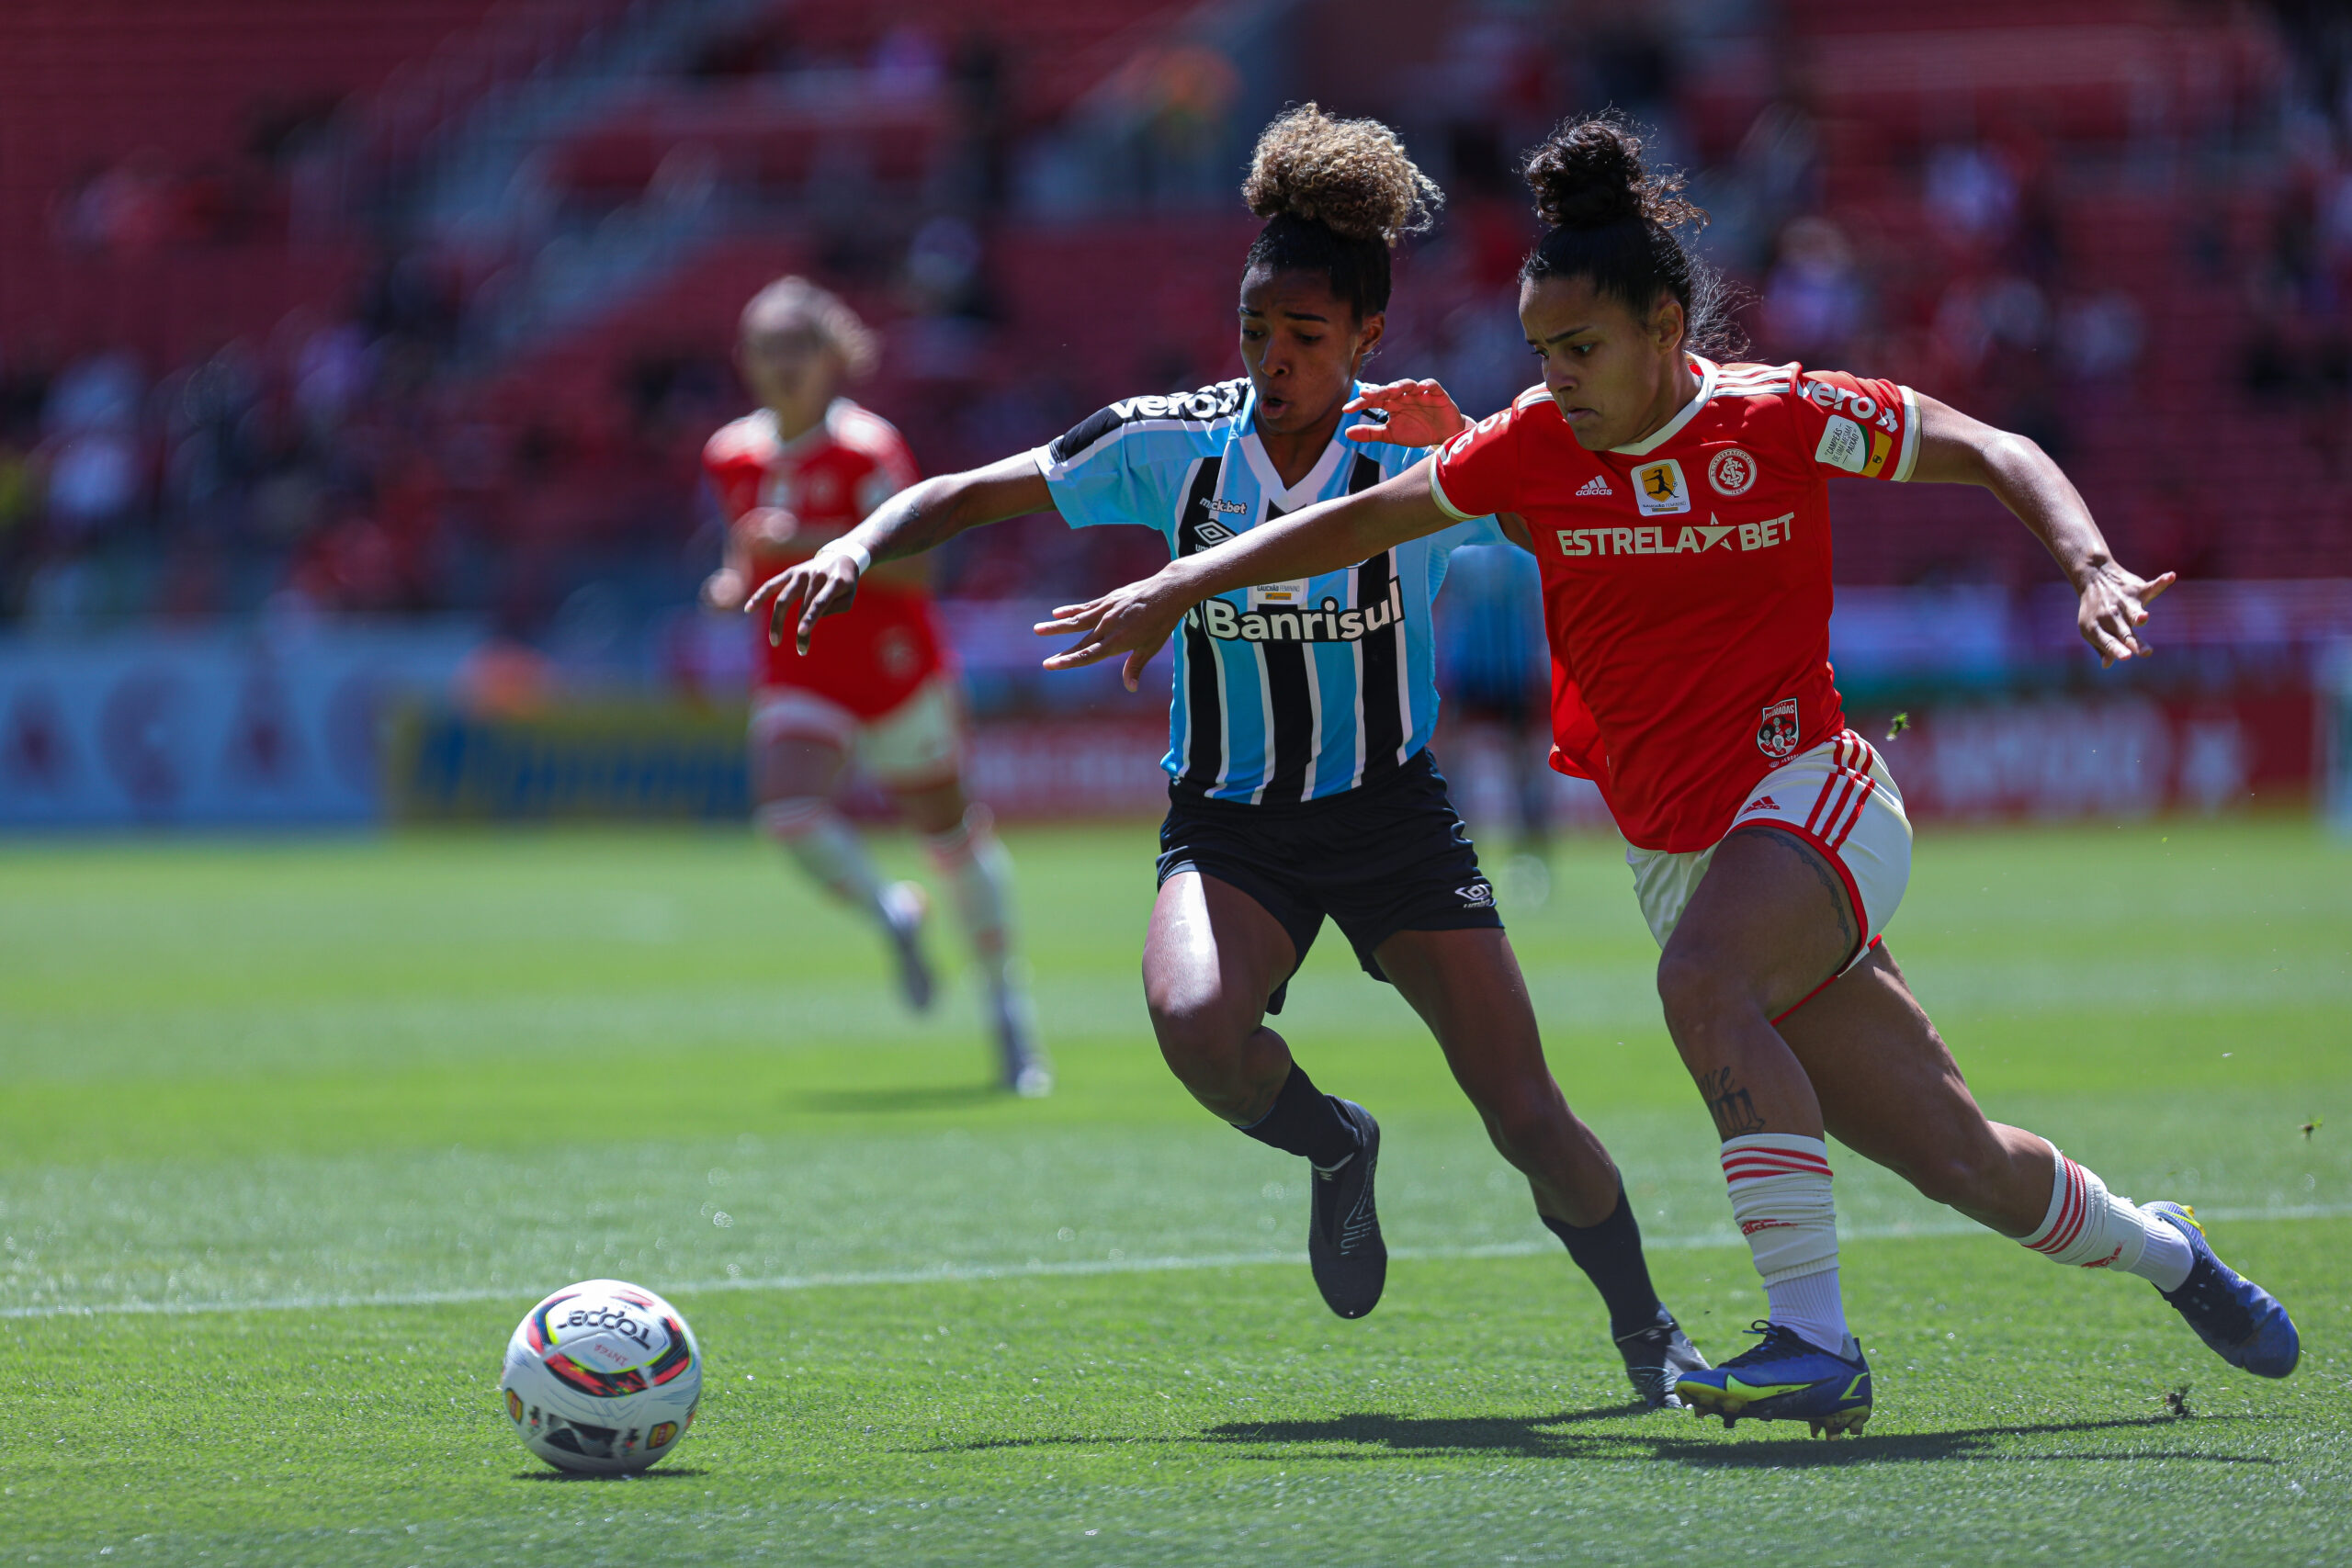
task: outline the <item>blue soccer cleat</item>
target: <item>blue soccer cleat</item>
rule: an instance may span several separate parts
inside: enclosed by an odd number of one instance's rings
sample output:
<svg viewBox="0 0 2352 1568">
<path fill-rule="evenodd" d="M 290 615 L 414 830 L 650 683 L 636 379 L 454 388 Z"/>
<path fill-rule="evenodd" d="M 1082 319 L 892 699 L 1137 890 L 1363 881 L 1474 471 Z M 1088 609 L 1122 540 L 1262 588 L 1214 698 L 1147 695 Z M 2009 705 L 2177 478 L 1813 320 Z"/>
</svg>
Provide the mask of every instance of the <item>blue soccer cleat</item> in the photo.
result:
<svg viewBox="0 0 2352 1568">
<path fill-rule="evenodd" d="M 1697 1415 L 1719 1415 L 1727 1429 L 1739 1418 L 1805 1420 L 1815 1434 L 1834 1437 L 1860 1431 L 1871 1411 L 1871 1373 L 1859 1345 L 1849 1336 L 1849 1356 L 1825 1351 L 1784 1326 L 1758 1321 L 1750 1330 L 1762 1336 L 1760 1343 L 1719 1367 L 1682 1371 L 1675 1383 L 1676 1395 Z"/>
<path fill-rule="evenodd" d="M 2162 1293 L 2210 1348 L 2233 1366 L 2265 1377 L 2284 1378 L 2295 1370 L 2300 1357 L 2299 1332 L 2281 1303 L 2265 1290 L 2219 1260 L 2190 1206 L 2162 1201 L 2146 1207 L 2181 1233 L 2194 1255 L 2190 1272 L 2178 1290 Z"/>
</svg>

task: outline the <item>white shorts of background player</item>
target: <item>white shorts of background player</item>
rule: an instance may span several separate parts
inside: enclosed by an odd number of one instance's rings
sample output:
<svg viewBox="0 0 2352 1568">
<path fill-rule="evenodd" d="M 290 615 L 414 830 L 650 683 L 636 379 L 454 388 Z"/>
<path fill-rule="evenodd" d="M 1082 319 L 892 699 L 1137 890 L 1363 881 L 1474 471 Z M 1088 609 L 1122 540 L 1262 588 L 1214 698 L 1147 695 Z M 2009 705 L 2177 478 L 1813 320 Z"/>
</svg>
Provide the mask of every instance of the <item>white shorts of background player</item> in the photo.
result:
<svg viewBox="0 0 2352 1568">
<path fill-rule="evenodd" d="M 896 791 L 916 790 L 946 783 L 957 775 L 965 735 L 965 721 L 958 684 L 954 675 L 943 671 L 926 680 L 898 705 L 873 719 L 864 719 L 820 694 L 797 688 L 775 687 L 756 692 L 751 710 L 750 737 L 755 750 L 781 739 L 806 739 L 829 744 L 851 755 L 862 770 L 877 784 Z"/>
</svg>

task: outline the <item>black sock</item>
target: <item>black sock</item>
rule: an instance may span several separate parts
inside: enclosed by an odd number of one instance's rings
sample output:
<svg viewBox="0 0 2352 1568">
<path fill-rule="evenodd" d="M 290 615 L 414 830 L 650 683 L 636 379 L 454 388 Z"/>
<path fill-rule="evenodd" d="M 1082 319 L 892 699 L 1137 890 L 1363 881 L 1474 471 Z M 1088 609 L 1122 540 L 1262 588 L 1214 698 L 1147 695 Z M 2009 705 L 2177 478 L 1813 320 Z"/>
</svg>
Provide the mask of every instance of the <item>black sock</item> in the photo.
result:
<svg viewBox="0 0 2352 1568">
<path fill-rule="evenodd" d="M 1327 1168 L 1341 1164 L 1359 1149 L 1357 1134 L 1329 1097 L 1317 1089 L 1304 1068 L 1294 1062 L 1271 1110 L 1261 1121 L 1238 1130 L 1270 1146 L 1308 1158 L 1313 1164 Z"/>
<path fill-rule="evenodd" d="M 1544 1215 L 1542 1222 L 1565 1244 L 1571 1257 L 1599 1290 L 1610 1314 L 1612 1337 L 1652 1326 L 1662 1306 L 1648 1273 L 1636 1220 L 1620 1181 L 1617 1205 L 1608 1218 L 1590 1227 L 1579 1227 Z"/>
</svg>

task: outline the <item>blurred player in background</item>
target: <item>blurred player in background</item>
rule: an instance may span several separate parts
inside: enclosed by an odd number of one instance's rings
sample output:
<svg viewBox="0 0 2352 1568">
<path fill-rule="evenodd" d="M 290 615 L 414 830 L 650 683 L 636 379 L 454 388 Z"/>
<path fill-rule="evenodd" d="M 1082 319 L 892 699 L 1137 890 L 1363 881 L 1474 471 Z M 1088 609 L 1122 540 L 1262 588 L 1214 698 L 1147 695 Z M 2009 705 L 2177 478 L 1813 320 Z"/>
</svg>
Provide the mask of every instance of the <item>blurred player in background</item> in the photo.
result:
<svg viewBox="0 0 2352 1568">
<path fill-rule="evenodd" d="M 922 944 L 928 899 L 917 883 L 885 884 L 860 836 L 834 805 L 835 791 L 852 759 L 889 795 L 949 890 L 986 981 L 1004 1087 L 1026 1097 L 1045 1095 L 1052 1085 L 1012 945 L 1011 867 L 983 806 L 967 804 L 959 775 L 963 727 L 959 685 L 933 617 L 924 569 L 910 563 L 882 568 L 829 638 L 804 653 L 758 638 L 749 739 L 758 825 L 829 892 L 875 921 L 890 943 L 906 1000 L 919 1011 L 931 1005 L 934 981 Z M 703 454 L 707 479 L 729 523 L 725 564 L 706 581 L 704 598 L 713 609 L 741 610 L 750 586 L 810 557 L 918 477 L 905 442 L 889 423 L 840 394 L 842 383 L 871 369 L 876 353 L 870 333 L 842 299 L 799 277 L 783 277 L 761 291 L 742 311 L 735 362 L 761 408 L 718 431 Z"/>
<path fill-rule="evenodd" d="M 1267 1022 L 1327 917 L 1338 923 L 1368 976 L 1392 983 L 1428 1023 L 1499 1152 L 1528 1179 L 1539 1214 L 1600 1292 L 1630 1381 L 1652 1409 L 1674 1404 L 1673 1379 L 1703 1362 L 1652 1289 L 1635 1218 L 1608 1151 L 1569 1109 L 1547 1066 L 1526 987 L 1472 845 L 1426 748 L 1438 711 L 1430 607 L 1456 545 L 1502 538 L 1488 519 L 1394 552 L 1377 551 L 1295 582 L 1267 580 L 1207 607 L 1186 632 L 1171 695 L 1170 799 L 1143 965 L 1147 1001 L 1165 1061 L 1200 1103 L 1251 1137 L 1311 1163 L 1310 1264 L 1317 1288 L 1339 1316 L 1362 1317 L 1380 1300 L 1387 1262 L 1373 1194 L 1381 1129 L 1363 1107 L 1319 1090 Z M 1248 254 L 1239 291 L 1239 351 L 1249 377 L 1190 393 L 1135 398 L 1102 410 L 1045 447 L 911 488 L 810 563 L 762 585 L 751 606 L 788 643 L 861 600 L 866 571 L 979 525 L 1055 509 L 1070 524 L 1152 526 L 1183 558 L 1321 500 L 1362 490 L 1412 464 L 1413 391 L 1396 396 L 1383 443 L 1364 445 L 1359 371 L 1382 337 L 1391 287 L 1390 248 L 1440 197 L 1385 125 L 1330 119 L 1310 104 L 1281 117 L 1261 135 L 1243 195 L 1266 225 Z M 1433 383 L 1428 393 L 1451 432 L 1458 416 Z"/>
<path fill-rule="evenodd" d="M 1618 119 L 1563 123 L 1525 165 L 1547 232 L 1522 266 L 1520 312 L 1544 380 L 1391 482 L 1311 507 L 1057 617 L 1085 636 L 1050 668 L 1126 653 L 1132 672 L 1205 595 L 1270 578 L 1309 573 L 1490 514 L 1518 518 L 1540 549 L 1555 665 L 1554 741 L 1561 763 L 1597 781 L 1627 840 L 1638 903 L 1663 951 L 1657 979 L 1669 1032 L 1716 1124 L 1731 1203 L 1770 1303 L 1757 1345 L 1721 1366 L 1681 1375 L 1681 1399 L 1724 1418 L 1800 1419 L 1830 1435 L 1859 1430 L 1871 1412 L 1871 1372 L 1845 1317 L 1826 1135 L 1905 1178 L 1921 1192 L 2054 1262 L 2145 1279 L 2225 1362 L 2265 1377 L 2287 1377 L 2300 1359 L 2298 1330 L 2275 1297 L 2221 1261 L 2185 1204 L 2135 1204 L 2031 1131 L 1989 1122 L 1880 937 L 1907 887 L 1913 838 L 1895 782 L 1869 741 L 1848 728 L 1827 655 L 1831 594 L 1828 476 L 1984 486 L 2044 542 L 2078 593 L 2078 629 L 2108 664 L 2146 652 L 2136 630 L 2173 576 L 2144 581 L 2117 563 L 2079 494 L 2041 449 L 1891 382 L 1803 367 L 1713 362 L 1693 352 L 1720 323 L 1713 279 L 1685 253 L 1676 231 L 1704 217 L 1642 164 L 1640 141 Z"/>
<path fill-rule="evenodd" d="M 1501 732 L 1516 840 L 1504 886 L 1514 901 L 1539 908 L 1549 897 L 1548 847 L 1554 775 L 1545 763 L 1548 738 L 1549 658 L 1543 624 L 1540 577 L 1533 556 L 1515 544 L 1467 547 L 1453 555 L 1440 607 L 1441 671 L 1454 723 L 1463 727 L 1487 725 Z"/>
</svg>

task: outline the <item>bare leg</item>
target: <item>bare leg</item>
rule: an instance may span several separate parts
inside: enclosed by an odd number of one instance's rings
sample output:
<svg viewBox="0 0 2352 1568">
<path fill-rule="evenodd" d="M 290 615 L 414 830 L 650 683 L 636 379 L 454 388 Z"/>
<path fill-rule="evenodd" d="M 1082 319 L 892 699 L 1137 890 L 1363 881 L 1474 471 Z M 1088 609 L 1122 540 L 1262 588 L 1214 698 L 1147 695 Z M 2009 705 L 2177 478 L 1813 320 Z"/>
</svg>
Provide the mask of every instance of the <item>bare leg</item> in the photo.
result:
<svg viewBox="0 0 2352 1568">
<path fill-rule="evenodd" d="M 1458 1083 L 1478 1111 L 1498 1153 L 1528 1179 L 1539 1213 L 1582 1228 L 1600 1224 L 1617 1208 L 1619 1175 L 1600 1142 L 1570 1110 L 1545 1063 L 1537 1024 L 1517 960 L 1502 930 L 1397 932 L 1382 943 L 1375 953 L 1383 970 L 1431 1029 Z"/>
<path fill-rule="evenodd" d="M 842 749 L 827 741 L 805 737 L 783 737 L 754 748 L 752 761 L 758 805 L 755 816 L 762 831 L 788 852 L 810 876 L 837 897 L 879 921 L 888 922 L 881 880 L 857 833 L 832 805 L 832 796 L 847 760 Z"/>
<path fill-rule="evenodd" d="M 1004 1084 L 1024 1095 L 1042 1095 L 1051 1088 L 1051 1075 L 1037 1040 L 1033 1010 L 1014 958 L 1011 860 L 996 838 L 987 811 L 968 807 L 958 778 L 951 776 L 943 781 L 892 791 L 901 813 L 915 830 L 960 919 L 987 988 Z"/>
<path fill-rule="evenodd" d="M 1760 827 L 1726 837 L 1666 948 L 1658 976 L 1670 1030 L 1724 1138 L 1770 1132 L 1819 1138 L 1826 1128 L 1858 1152 L 1902 1174 L 1924 1193 L 2012 1237 L 2032 1232 L 2051 1200 L 2054 1155 L 2049 1144 L 2028 1132 L 1989 1123 L 1972 1098 L 1952 1058 L 1883 948 L 1775 1026 L 1770 1021 L 1813 993 L 1849 954 L 1858 934 L 1842 885 L 1815 851 L 1792 834 Z"/>
<path fill-rule="evenodd" d="M 905 820 L 919 833 L 933 836 L 953 831 L 963 824 L 968 808 L 959 778 L 952 777 L 944 782 L 910 789 L 890 788 L 891 798 Z"/>
<path fill-rule="evenodd" d="M 923 907 L 921 890 L 910 884 L 886 887 L 861 838 L 831 800 L 847 760 L 842 749 L 828 741 L 806 737 L 781 737 L 754 749 L 752 762 L 759 804 L 755 818 L 762 830 L 784 848 L 818 884 L 875 921 L 891 944 L 902 992 L 910 1005 L 920 1011 L 930 1005 L 934 983 L 919 942 Z"/>
<path fill-rule="evenodd" d="M 1285 929 L 1261 905 L 1232 886 L 1193 872 L 1182 872 L 1164 882 L 1154 905 L 1144 953 L 1143 975 L 1148 1007 L 1164 1059 L 1180 1081 L 1206 1109 L 1237 1126 L 1249 1126 L 1267 1116 L 1293 1066 L 1286 1042 L 1262 1022 L 1269 998 L 1297 965 L 1297 953 Z"/>
<path fill-rule="evenodd" d="M 1807 1369 L 1808 1400 L 1860 1364 L 1838 1350 L 1846 1333 L 1825 1128 L 1851 1148 L 1905 1177 L 1918 1190 L 2058 1263 L 2135 1275 L 2158 1286 L 2223 1359 L 2269 1376 L 2287 1376 L 2299 1354 L 2293 1326 L 2275 1300 L 2208 1258 L 2201 1284 L 2191 1280 L 2199 1261 L 2187 1224 L 2109 1192 L 2102 1180 L 2030 1132 L 1988 1122 L 1970 1094 L 1957 1066 L 1883 947 L 1815 995 L 1854 947 L 1857 919 L 1832 865 L 1795 835 L 1760 827 L 1731 833 L 1719 846 L 1662 958 L 1658 980 L 1671 1032 L 1724 1135 L 1724 1167 L 1735 1211 L 1771 1302 L 1771 1327 L 1838 1356 L 1832 1377 Z M 1812 1405 L 1828 1430 L 1850 1429 L 1868 1416 L 1867 1404 L 1840 1408 L 1863 1383 L 1858 1376 L 1829 1404 Z M 1693 1373 L 1689 1396 L 1729 1420 L 1752 1405 L 1724 1380 L 1711 1393 Z M 1800 1364 L 1785 1338 L 1768 1337 L 1753 1355 Z"/>
<path fill-rule="evenodd" d="M 1789 833 L 1755 828 L 1726 836 L 1664 949 L 1657 981 L 1670 1033 L 1724 1139 L 1771 1131 L 1818 1139 L 1823 1132 L 1822 1111 L 1810 1079 L 1770 1021 L 1817 987 L 1851 953 L 1857 932 L 1842 886 L 1809 847 Z"/>
<path fill-rule="evenodd" d="M 1381 943 L 1376 954 L 1381 968 L 1431 1028 L 1461 1088 L 1478 1111 L 1496 1147 L 1528 1179 L 1537 1211 L 1599 1292 L 1609 1314 L 1611 1331 L 1637 1393 L 1654 1409 L 1668 1404 L 1679 1373 L 1705 1363 L 1662 1307 L 1648 1272 L 1636 1223 L 1613 1163 L 1599 1139 L 1569 1109 L 1545 1062 L 1525 982 L 1505 932 L 1496 929 L 1398 932 Z"/>
<path fill-rule="evenodd" d="M 795 736 L 772 739 L 753 751 L 754 789 L 760 804 L 802 799 L 831 800 L 847 760 L 843 750 L 825 740 Z"/>
<path fill-rule="evenodd" d="M 1905 1178 L 1924 1195 L 2010 1237 L 2023 1237 L 2037 1228 L 2050 1202 L 2056 1155 L 2051 1144 L 2029 1131 L 1989 1122 L 1977 1106 L 1947 1047 L 1910 992 L 1894 958 L 1883 947 L 1781 1024 L 1781 1032 L 1815 1087 L 1827 1130 L 1849 1148 Z"/>
</svg>

